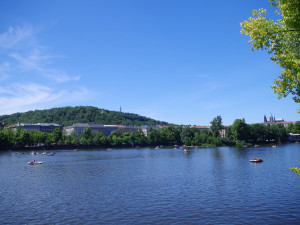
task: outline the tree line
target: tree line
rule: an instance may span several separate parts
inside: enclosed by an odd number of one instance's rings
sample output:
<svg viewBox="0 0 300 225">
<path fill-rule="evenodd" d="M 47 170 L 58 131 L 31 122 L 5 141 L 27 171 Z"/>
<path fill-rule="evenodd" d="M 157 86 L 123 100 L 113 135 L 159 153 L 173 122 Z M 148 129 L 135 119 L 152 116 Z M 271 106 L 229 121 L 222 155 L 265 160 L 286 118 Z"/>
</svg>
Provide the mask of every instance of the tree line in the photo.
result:
<svg viewBox="0 0 300 225">
<path fill-rule="evenodd" d="M 50 146 L 120 146 L 124 145 L 128 146 L 165 145 L 180 145 L 206 147 L 244 145 L 248 143 L 255 144 L 263 144 L 277 142 L 284 142 L 287 138 L 289 133 L 300 133 L 300 120 L 295 124 L 290 125 L 286 128 L 281 124 L 263 125 L 265 124 L 247 124 L 244 119 L 236 119 L 232 126 L 226 127 L 222 126 L 222 116 L 218 116 L 211 121 L 210 130 L 200 130 L 194 127 L 188 126 L 183 126 L 171 125 L 161 129 L 154 129 L 151 126 L 146 137 L 140 127 L 136 132 L 127 132 L 113 131 L 109 136 L 105 136 L 102 132 L 91 131 L 90 127 L 87 126 L 79 138 L 74 131 L 69 136 L 63 131 L 57 128 L 51 133 L 47 133 L 34 130 L 26 131 L 19 126 L 15 132 L 11 129 L 0 130 L 0 148 L 35 146 L 39 145 Z M 219 132 L 223 129 L 227 129 L 227 133 L 226 137 L 221 137 Z"/>
</svg>

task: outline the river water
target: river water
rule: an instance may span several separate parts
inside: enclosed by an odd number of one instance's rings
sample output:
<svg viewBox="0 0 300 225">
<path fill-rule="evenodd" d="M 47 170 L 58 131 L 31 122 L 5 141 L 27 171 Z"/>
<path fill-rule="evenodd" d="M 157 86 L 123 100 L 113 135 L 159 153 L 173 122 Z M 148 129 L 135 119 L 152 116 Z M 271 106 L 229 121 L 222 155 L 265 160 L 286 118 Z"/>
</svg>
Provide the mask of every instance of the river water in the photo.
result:
<svg viewBox="0 0 300 225">
<path fill-rule="evenodd" d="M 15 154 L 11 152 L 0 152 L 0 224 L 300 224 L 300 180 L 297 175 L 288 169 L 293 166 L 300 167 L 300 144 L 277 145 L 277 148 L 268 147 L 244 148 L 240 149 L 227 147 L 215 148 L 192 149 L 186 152 L 180 149 L 155 149 L 145 148 L 139 149 L 95 150 L 77 151 L 61 150 L 54 156 L 37 155 L 23 154 Z M 263 158 L 264 162 L 257 164 L 248 162 L 254 157 Z M 26 165 L 33 159 L 43 161 L 43 165 Z"/>
</svg>

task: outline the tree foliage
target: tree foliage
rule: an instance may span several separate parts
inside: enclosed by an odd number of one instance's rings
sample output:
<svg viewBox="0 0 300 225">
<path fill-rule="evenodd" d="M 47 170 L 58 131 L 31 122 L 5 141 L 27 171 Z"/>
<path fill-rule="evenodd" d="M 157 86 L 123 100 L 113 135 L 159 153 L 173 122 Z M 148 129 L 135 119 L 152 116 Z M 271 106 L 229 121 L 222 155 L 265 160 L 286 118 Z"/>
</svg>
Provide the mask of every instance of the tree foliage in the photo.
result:
<svg viewBox="0 0 300 225">
<path fill-rule="evenodd" d="M 228 137 L 230 137 L 235 141 L 241 141 L 245 143 L 247 142 L 252 143 L 266 143 L 282 141 L 286 140 L 288 136 L 287 129 L 281 124 L 274 124 L 270 125 L 270 124 L 266 125 L 260 124 L 247 124 L 244 119 L 236 119 L 233 124 L 228 130 Z"/>
<path fill-rule="evenodd" d="M 249 44 L 253 46 L 251 50 L 267 50 L 270 55 L 271 53 L 271 60 L 278 64 L 283 69 L 278 78 L 275 79 L 274 84 L 271 86 L 274 92 L 277 93 L 279 98 L 285 97 L 290 94 L 292 95 L 295 102 L 300 104 L 300 18 L 300 1 L 296 0 L 269 0 L 272 6 L 277 8 L 277 13 L 280 19 L 276 20 L 268 19 L 266 9 L 253 10 L 252 13 L 253 17 L 248 18 L 248 20 L 241 22 L 241 34 L 245 35 L 249 35 L 250 39 Z M 298 111 L 300 114 L 300 107 Z"/>
<path fill-rule="evenodd" d="M 109 136 L 105 136 L 102 132 L 91 131 L 90 127 L 86 127 L 81 136 L 79 138 L 74 131 L 69 135 L 66 135 L 66 132 L 56 128 L 52 134 L 34 130 L 26 131 L 20 127 L 15 131 L 8 129 L 0 130 L 0 149 L 7 149 L 13 147 L 22 148 L 28 146 L 53 146 L 57 145 L 84 146 L 134 146 L 157 145 L 163 145 L 167 146 L 176 145 L 180 145 L 206 147 L 240 145 L 247 143 L 269 143 L 288 140 L 287 130 L 291 128 L 286 128 L 281 124 L 264 125 L 262 124 L 246 124 L 245 119 L 236 119 L 232 126 L 227 128 L 227 137 L 223 138 L 217 137 L 211 130 L 200 130 L 194 127 L 184 126 L 186 127 L 171 125 L 161 129 L 154 129 L 150 127 L 147 138 L 140 127 L 134 132 L 123 132 L 120 130 L 113 131 Z M 300 127 L 300 120 L 290 129 L 297 131 Z"/>
<path fill-rule="evenodd" d="M 219 137 L 220 135 L 220 130 L 222 130 L 224 128 L 222 124 L 222 117 L 220 116 L 218 116 L 214 118 L 210 123 L 211 123 L 211 127 L 210 128 L 215 137 Z"/>
<path fill-rule="evenodd" d="M 291 167 L 290 170 L 298 174 L 299 174 L 298 178 L 299 177 L 300 178 L 300 168 L 295 167 Z"/>
<path fill-rule="evenodd" d="M 0 116 L 0 122 L 4 122 L 6 126 L 18 123 L 18 122 L 27 123 L 56 123 L 65 126 L 73 125 L 75 123 L 85 123 L 108 124 L 131 125 L 139 126 L 146 125 L 168 125 L 168 123 L 156 120 L 135 114 L 129 113 L 125 113 L 100 109 L 95 107 L 87 106 L 80 106 L 76 107 L 70 107 L 54 108 L 46 110 L 39 110 L 31 111 L 23 113 L 18 113 L 7 115 Z"/>
</svg>

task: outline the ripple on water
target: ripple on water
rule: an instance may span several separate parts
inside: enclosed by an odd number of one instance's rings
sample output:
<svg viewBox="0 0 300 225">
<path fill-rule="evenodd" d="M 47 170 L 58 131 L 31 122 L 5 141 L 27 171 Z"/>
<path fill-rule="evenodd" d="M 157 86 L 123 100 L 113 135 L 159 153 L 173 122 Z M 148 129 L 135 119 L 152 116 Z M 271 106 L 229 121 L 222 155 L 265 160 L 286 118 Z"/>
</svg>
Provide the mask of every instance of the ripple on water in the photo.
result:
<svg viewBox="0 0 300 225">
<path fill-rule="evenodd" d="M 0 223 L 17 224 L 24 223 L 33 224 L 182 224 L 271 224 L 275 222 L 279 224 L 296 224 L 300 219 L 299 207 L 300 199 L 300 181 L 297 176 L 289 171 L 289 166 L 296 166 L 300 158 L 299 145 L 286 145 L 275 149 L 269 148 L 238 149 L 230 148 L 204 149 L 193 149 L 186 154 L 182 150 L 164 149 L 156 150 L 146 149 L 134 150 L 94 151 L 60 151 L 53 157 L 35 156 L 37 160 L 44 161 L 43 165 L 29 166 L 25 163 L 33 159 L 31 155 L 16 155 L 5 153 L 0 154 L 1 169 L 0 174 L 1 179 L 0 198 Z M 248 160 L 254 156 L 264 157 L 264 162 L 260 164 L 250 164 Z"/>
</svg>

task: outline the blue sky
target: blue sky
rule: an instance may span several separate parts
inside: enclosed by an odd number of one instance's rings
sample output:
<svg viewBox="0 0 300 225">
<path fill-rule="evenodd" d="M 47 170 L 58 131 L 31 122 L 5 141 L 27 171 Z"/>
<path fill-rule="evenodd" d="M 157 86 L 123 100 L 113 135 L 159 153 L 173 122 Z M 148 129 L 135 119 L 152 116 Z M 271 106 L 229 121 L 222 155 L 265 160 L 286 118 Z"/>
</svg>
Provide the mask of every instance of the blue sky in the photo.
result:
<svg viewBox="0 0 300 225">
<path fill-rule="evenodd" d="M 54 107 L 86 105 L 117 111 L 122 105 L 122 111 L 138 114 L 156 119 L 178 124 L 209 125 L 214 117 L 221 115 L 224 124 L 232 124 L 235 119 L 244 118 L 247 123 L 263 122 L 263 115 L 272 115 L 290 121 L 299 120 L 299 114 L 295 112 L 299 106 L 289 97 L 279 100 L 270 87 L 281 69 L 271 61 L 266 51 L 249 52 L 248 37 L 240 35 L 240 22 L 251 16 L 251 9 L 266 8 L 273 11 L 267 0 L 255 0 L 247 1 L 235 0 L 229 1 L 217 0 L 213 1 L 189 0 L 100 0 L 28 1 L 1 0 L 0 7 L 0 115 L 39 109 L 48 109 Z"/>
</svg>

